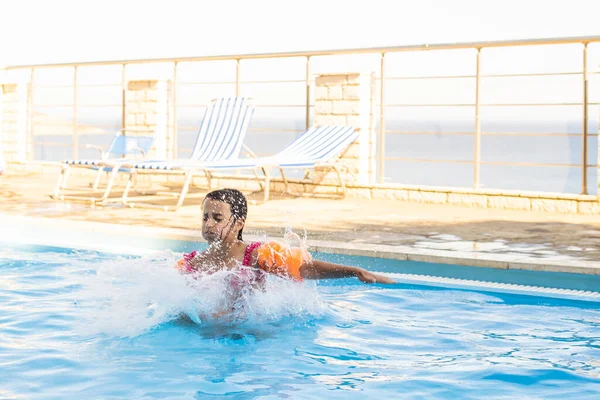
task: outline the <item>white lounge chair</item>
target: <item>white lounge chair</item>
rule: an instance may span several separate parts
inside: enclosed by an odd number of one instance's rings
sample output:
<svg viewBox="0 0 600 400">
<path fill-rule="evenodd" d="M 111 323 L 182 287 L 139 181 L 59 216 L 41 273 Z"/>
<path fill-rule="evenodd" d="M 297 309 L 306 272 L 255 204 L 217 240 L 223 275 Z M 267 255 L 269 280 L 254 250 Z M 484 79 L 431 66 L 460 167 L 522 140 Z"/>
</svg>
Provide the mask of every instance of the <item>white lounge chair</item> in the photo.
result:
<svg viewBox="0 0 600 400">
<path fill-rule="evenodd" d="M 122 198 L 122 202 L 129 206 L 158 207 L 142 202 L 135 202 L 128 201 L 128 194 L 133 182 L 138 174 L 156 175 L 160 174 L 173 175 L 186 175 L 181 191 L 177 194 L 178 202 L 174 207 L 162 206 L 157 206 L 166 210 L 177 209 L 182 205 L 192 179 L 198 170 L 189 167 L 204 163 L 221 162 L 229 162 L 233 160 L 238 160 L 244 146 L 243 144 L 255 109 L 252 99 L 241 97 L 213 99 L 205 113 L 191 156 L 187 159 L 146 161 L 124 165 L 129 168 L 130 178 Z"/>
<path fill-rule="evenodd" d="M 105 203 L 108 199 L 116 177 L 118 173 L 127 171 L 122 168 L 123 164 L 140 161 L 138 157 L 145 157 L 150 150 L 154 142 L 154 136 L 136 135 L 124 135 L 122 130 L 116 131 L 116 133 L 106 153 L 100 146 L 87 145 L 86 147 L 97 149 L 100 153 L 100 157 L 96 159 L 69 159 L 63 161 L 57 184 L 53 192 L 50 197 L 57 200 L 68 200 L 89 201 L 92 205 Z M 103 171 L 110 173 L 107 184 L 101 196 L 69 195 L 63 193 L 67 186 L 68 177 L 72 168 L 80 168 L 96 170 L 97 174 L 91 189 L 93 193 L 98 193 L 98 188 Z"/>
</svg>

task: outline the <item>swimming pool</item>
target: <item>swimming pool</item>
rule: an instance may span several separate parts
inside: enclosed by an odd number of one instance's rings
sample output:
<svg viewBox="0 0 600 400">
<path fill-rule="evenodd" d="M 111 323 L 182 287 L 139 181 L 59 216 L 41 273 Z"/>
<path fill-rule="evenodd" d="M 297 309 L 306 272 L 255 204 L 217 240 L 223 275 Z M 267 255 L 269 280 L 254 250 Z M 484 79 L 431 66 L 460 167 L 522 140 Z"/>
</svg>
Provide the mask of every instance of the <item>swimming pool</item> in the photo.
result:
<svg viewBox="0 0 600 400">
<path fill-rule="evenodd" d="M 392 286 L 368 285 L 349 279 L 294 284 L 273 278 L 268 293 L 248 298 L 248 315 L 234 322 L 194 321 L 194 312 L 211 308 L 219 293 L 218 281 L 192 286 L 169 266 L 174 255 L 165 251 L 142 256 L 4 241 L 0 253 L 0 398 L 205 398 L 209 397 L 256 398 L 559 398 L 597 399 L 600 393 L 600 331 L 599 277 L 442 266 L 432 264 L 324 254 L 320 257 L 394 274 L 401 283 Z M 539 294 L 521 285 L 536 280 L 572 290 L 552 289 Z M 471 286 L 470 281 L 484 277 L 496 283 Z"/>
</svg>

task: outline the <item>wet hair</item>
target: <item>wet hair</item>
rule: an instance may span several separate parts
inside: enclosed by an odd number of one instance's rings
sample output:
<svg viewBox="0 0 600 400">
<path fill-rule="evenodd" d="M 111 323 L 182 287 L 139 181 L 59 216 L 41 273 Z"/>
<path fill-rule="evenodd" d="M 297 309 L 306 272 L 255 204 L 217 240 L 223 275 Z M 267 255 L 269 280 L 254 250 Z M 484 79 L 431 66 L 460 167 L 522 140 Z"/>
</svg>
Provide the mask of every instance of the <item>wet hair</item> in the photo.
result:
<svg viewBox="0 0 600 400">
<path fill-rule="evenodd" d="M 207 199 L 221 201 L 230 205 L 231 212 L 235 222 L 240 219 L 246 219 L 247 215 L 247 201 L 243 193 L 236 189 L 225 188 L 213 191 L 208 193 L 203 201 L 206 201 Z M 242 240 L 242 234 L 243 228 L 238 231 L 238 240 Z"/>
</svg>

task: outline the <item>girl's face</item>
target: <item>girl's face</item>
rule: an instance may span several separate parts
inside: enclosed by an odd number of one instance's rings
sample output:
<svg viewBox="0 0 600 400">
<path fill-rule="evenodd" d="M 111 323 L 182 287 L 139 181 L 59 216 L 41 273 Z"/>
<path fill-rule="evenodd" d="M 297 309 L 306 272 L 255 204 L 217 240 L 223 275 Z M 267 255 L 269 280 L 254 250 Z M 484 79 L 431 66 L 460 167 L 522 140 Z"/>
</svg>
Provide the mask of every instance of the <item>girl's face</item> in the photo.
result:
<svg viewBox="0 0 600 400">
<path fill-rule="evenodd" d="M 236 220 L 231 212 L 231 208 L 229 204 L 218 200 L 208 199 L 204 202 L 203 209 L 203 214 L 202 233 L 203 237 L 209 244 L 217 242 L 232 243 L 237 239 L 239 230 L 243 228 L 245 220 L 241 219 Z"/>
</svg>

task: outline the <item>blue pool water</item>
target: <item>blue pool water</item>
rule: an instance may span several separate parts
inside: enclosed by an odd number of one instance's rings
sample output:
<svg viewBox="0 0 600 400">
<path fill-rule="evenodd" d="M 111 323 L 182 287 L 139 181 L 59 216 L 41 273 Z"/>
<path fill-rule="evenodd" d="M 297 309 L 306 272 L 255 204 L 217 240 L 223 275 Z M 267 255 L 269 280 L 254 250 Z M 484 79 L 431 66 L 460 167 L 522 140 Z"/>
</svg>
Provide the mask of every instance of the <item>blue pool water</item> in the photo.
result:
<svg viewBox="0 0 600 400">
<path fill-rule="evenodd" d="M 600 306 L 599 302 L 447 288 L 412 284 L 365 285 L 353 279 L 332 280 L 297 284 L 270 278 L 267 293 L 250 294 L 246 299 L 247 314 L 232 322 L 197 318 L 216 306 L 223 288 L 219 280 L 192 283 L 169 267 L 173 257 L 168 251 L 140 257 L 49 247 L 4 244 L 0 251 L 0 399 L 129 398 L 155 399 L 252 398 L 362 398 L 453 399 L 457 398 L 546 399 L 557 398 L 600 399 Z M 368 259 L 345 257 L 344 262 L 354 261 L 368 268 Z M 320 255 L 334 261 L 335 255 Z"/>
</svg>

